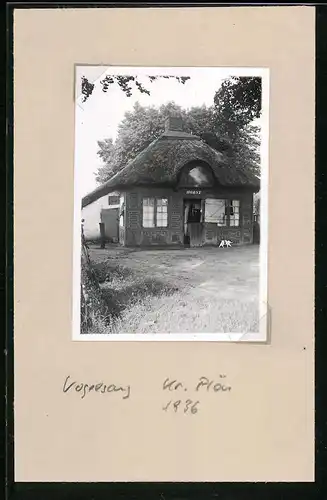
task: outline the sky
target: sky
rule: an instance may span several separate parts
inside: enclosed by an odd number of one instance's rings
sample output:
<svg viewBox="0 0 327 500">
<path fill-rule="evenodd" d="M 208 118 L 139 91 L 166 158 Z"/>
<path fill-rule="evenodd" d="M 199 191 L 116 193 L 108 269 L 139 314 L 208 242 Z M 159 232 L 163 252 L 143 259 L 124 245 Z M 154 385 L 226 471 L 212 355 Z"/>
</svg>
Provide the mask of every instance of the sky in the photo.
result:
<svg viewBox="0 0 327 500">
<path fill-rule="evenodd" d="M 168 102 L 173 101 L 185 109 L 201 105 L 212 106 L 215 93 L 219 88 L 223 80 L 233 75 L 247 76 L 260 75 L 260 69 L 251 68 L 153 68 L 86 66 L 76 66 L 75 91 L 76 106 L 75 111 L 75 178 L 78 185 L 78 193 L 81 198 L 98 186 L 95 180 L 95 172 L 102 163 L 97 154 L 98 148 L 97 141 L 111 137 L 114 141 L 117 136 L 117 129 L 126 112 L 131 110 L 137 101 L 143 106 L 159 106 Z M 107 93 L 103 92 L 99 81 L 107 74 L 125 74 L 137 76 L 138 80 L 150 91 L 151 95 L 142 94 L 135 88 L 130 98 L 116 84 L 109 85 Z M 91 82 L 95 83 L 95 88 L 91 96 L 83 104 L 81 96 L 80 82 L 83 75 Z M 190 80 L 183 84 L 179 83 L 174 79 L 160 79 L 151 83 L 145 76 L 150 75 L 165 75 L 190 76 Z"/>
</svg>

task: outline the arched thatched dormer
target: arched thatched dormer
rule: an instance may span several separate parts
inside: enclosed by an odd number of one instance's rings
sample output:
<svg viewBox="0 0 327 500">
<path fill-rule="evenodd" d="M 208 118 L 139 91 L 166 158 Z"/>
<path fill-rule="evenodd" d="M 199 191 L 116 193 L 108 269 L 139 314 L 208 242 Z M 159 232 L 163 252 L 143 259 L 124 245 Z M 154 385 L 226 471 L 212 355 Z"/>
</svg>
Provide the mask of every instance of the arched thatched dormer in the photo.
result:
<svg viewBox="0 0 327 500">
<path fill-rule="evenodd" d="M 178 187 L 184 188 L 205 187 L 213 187 L 215 183 L 214 175 L 210 166 L 206 162 L 198 160 L 193 161 L 189 162 L 180 169 L 177 180 Z"/>
</svg>

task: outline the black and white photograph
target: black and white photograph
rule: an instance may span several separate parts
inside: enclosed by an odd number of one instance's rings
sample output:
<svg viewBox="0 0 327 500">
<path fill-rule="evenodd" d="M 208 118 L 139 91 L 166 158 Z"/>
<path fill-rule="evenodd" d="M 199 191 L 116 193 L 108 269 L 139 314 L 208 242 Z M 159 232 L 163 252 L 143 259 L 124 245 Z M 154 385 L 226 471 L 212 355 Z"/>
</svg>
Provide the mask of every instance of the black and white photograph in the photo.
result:
<svg viewBox="0 0 327 500">
<path fill-rule="evenodd" d="M 74 263 L 73 340 L 134 340 L 261 341 L 267 341 L 267 333 L 268 165 L 269 70 L 264 68 L 132 67 L 76 65 L 75 72 L 74 233 Z"/>
</svg>

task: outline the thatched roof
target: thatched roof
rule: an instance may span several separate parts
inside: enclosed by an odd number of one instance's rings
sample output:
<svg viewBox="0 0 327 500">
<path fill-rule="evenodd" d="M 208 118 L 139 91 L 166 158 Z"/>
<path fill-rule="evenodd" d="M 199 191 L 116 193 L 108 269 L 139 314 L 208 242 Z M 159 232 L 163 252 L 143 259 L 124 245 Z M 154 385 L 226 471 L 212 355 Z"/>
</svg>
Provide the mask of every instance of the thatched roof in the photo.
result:
<svg viewBox="0 0 327 500">
<path fill-rule="evenodd" d="M 179 131 L 167 131 L 154 141 L 124 168 L 105 183 L 83 198 L 82 206 L 86 206 L 96 199 L 109 193 L 114 190 L 122 190 L 126 188 L 143 185 L 152 186 L 177 186 L 178 176 L 183 166 L 191 162 L 203 162 L 211 166 L 217 185 L 228 187 L 245 187 L 252 188 L 254 192 L 259 190 L 260 180 L 249 171 L 234 168 L 225 156 L 211 147 L 198 137 Z"/>
</svg>

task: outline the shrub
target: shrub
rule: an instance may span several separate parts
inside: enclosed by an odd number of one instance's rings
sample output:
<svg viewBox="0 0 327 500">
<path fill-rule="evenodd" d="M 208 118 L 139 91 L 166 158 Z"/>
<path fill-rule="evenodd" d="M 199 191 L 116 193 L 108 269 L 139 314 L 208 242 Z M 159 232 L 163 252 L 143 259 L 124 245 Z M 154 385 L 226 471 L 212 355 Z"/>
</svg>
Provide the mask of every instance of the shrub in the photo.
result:
<svg viewBox="0 0 327 500">
<path fill-rule="evenodd" d="M 95 272 L 89 257 L 86 245 L 82 234 L 81 274 L 81 333 L 86 333 L 91 330 L 96 330 L 99 324 L 104 325 L 109 324 L 110 320 L 110 302 L 105 298 L 101 289 Z"/>
</svg>

